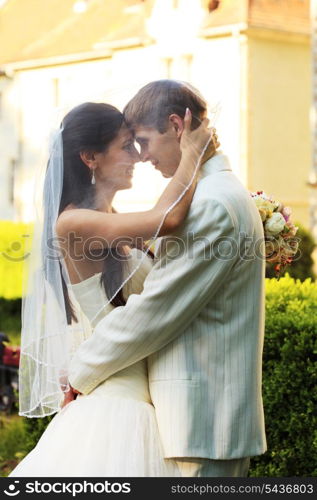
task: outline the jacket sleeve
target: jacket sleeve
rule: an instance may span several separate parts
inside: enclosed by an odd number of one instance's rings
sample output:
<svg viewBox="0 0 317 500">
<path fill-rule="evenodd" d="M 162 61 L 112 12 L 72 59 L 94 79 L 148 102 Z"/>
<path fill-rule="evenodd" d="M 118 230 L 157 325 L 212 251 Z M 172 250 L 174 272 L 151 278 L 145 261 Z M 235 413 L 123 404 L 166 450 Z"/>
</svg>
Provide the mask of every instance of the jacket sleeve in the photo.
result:
<svg viewBox="0 0 317 500">
<path fill-rule="evenodd" d="M 213 297 L 230 272 L 236 259 L 235 243 L 237 238 L 233 219 L 222 204 L 214 200 L 200 200 L 191 210 L 182 237 L 167 237 L 165 252 L 146 278 L 142 295 L 131 295 L 125 307 L 117 307 L 97 324 L 91 337 L 80 345 L 71 362 L 69 374 L 69 379 L 72 386 L 84 394 L 91 392 L 97 385 L 108 378 L 113 374 L 159 350 L 180 335 L 186 327 Z"/>
</svg>

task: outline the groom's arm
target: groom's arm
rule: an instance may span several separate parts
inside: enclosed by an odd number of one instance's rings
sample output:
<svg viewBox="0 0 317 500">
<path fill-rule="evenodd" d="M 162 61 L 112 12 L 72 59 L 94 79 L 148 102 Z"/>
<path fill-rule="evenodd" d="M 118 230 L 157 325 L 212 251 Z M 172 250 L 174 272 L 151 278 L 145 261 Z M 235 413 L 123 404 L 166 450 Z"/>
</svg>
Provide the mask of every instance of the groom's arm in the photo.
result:
<svg viewBox="0 0 317 500">
<path fill-rule="evenodd" d="M 182 333 L 187 326 L 212 298 L 228 276 L 236 259 L 236 255 L 230 258 L 220 258 L 219 249 L 222 254 L 232 247 L 232 240 L 237 241 L 236 229 L 232 219 L 224 206 L 217 201 L 211 200 L 204 200 L 191 208 L 189 230 L 193 227 L 194 233 L 185 235 L 192 241 L 183 241 L 178 238 L 169 243 L 166 254 L 155 265 L 145 280 L 143 293 L 139 295 L 131 295 L 125 307 L 118 307 L 97 324 L 91 337 L 79 347 L 71 362 L 69 378 L 71 385 L 84 394 L 91 392 L 97 385 L 118 371 L 142 359 L 159 350 Z"/>
</svg>

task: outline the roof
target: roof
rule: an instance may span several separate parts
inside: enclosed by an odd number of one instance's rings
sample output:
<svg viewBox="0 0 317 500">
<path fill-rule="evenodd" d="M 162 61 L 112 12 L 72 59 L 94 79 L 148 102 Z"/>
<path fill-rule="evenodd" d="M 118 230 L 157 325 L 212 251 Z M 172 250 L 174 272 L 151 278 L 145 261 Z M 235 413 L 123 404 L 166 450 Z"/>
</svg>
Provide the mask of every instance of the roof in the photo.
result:
<svg viewBox="0 0 317 500">
<path fill-rule="evenodd" d="M 155 0 L 89 0 L 87 12 L 77 15 L 72 8 L 76 0 L 7 0 L 3 7 L 0 7 L 0 65 L 12 62 L 19 62 L 98 51 L 100 47 L 114 46 L 131 45 L 134 41 L 149 38 L 146 29 L 146 20 L 151 14 Z M 254 27 L 265 28 L 300 33 L 310 33 L 309 0 L 220 0 L 216 2 L 209 0 L 200 0 L 206 12 L 204 27 L 210 29 L 226 25 L 243 24 Z M 219 6 L 209 13 L 207 8 L 213 4 Z"/>
<path fill-rule="evenodd" d="M 310 34 L 310 0 L 264 0 L 251 0 L 249 10 L 248 21 L 251 26 L 266 28 L 297 33 Z"/>
<path fill-rule="evenodd" d="M 139 1 L 131 0 L 89 0 L 87 12 L 77 15 L 73 10 L 74 0 L 8 0 L 4 7 L 0 11 L 0 64 L 17 61 L 23 61 L 92 51 L 99 44 L 124 38 L 128 39 L 145 36 L 145 25 L 144 18 L 150 15 L 153 0 Z M 135 7 L 138 3 L 140 6 L 139 10 L 135 9 L 130 12 L 129 7 Z"/>
<path fill-rule="evenodd" d="M 219 4 L 215 10 L 211 11 L 206 22 L 206 26 L 211 27 L 216 27 L 240 23 L 245 24 L 249 27 L 269 29 L 305 34 L 310 33 L 310 0 L 238 0 L 220 0 L 216 2 L 206 0 L 204 3 L 206 6 L 214 4 Z"/>
</svg>

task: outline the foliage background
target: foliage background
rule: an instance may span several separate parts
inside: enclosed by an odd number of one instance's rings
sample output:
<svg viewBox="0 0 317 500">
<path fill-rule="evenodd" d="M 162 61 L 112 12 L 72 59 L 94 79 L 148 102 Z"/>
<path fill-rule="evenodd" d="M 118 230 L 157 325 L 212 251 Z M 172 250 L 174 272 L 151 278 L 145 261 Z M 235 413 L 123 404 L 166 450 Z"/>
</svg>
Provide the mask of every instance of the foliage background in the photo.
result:
<svg viewBox="0 0 317 500">
<path fill-rule="evenodd" d="M 316 312 L 317 296 L 317 285 L 308 279 L 302 283 L 287 276 L 277 281 L 276 279 L 266 280 L 266 321 L 263 360 L 263 392 L 268 450 L 264 455 L 252 459 L 250 476 L 273 476 L 277 477 L 302 476 L 317 476 L 317 328 L 317 316 Z"/>
</svg>

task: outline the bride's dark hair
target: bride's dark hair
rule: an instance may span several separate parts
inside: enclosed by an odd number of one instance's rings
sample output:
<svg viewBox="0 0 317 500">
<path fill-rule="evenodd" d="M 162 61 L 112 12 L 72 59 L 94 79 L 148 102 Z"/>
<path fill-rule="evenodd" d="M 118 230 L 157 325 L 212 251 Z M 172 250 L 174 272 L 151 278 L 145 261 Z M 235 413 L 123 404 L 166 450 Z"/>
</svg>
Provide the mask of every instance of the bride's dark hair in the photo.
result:
<svg viewBox="0 0 317 500">
<path fill-rule="evenodd" d="M 71 110 L 64 118 L 62 122 L 63 152 L 63 184 L 59 211 L 59 215 L 70 203 L 79 208 L 95 208 L 95 186 L 91 183 L 92 177 L 90 169 L 85 165 L 80 156 L 80 152 L 105 152 L 118 133 L 124 122 L 123 114 L 110 104 L 88 102 L 80 105 Z M 102 257 L 98 249 L 98 258 L 104 258 L 103 270 L 101 276 L 101 283 L 105 290 L 107 298 L 111 299 L 122 282 L 123 276 L 122 253 L 117 252 L 114 248 L 110 249 L 105 248 Z M 77 321 L 70 299 L 65 281 L 62 275 L 62 281 L 67 321 L 70 325 L 72 320 Z M 114 306 L 121 306 L 126 304 L 121 289 L 110 302 Z"/>
</svg>

